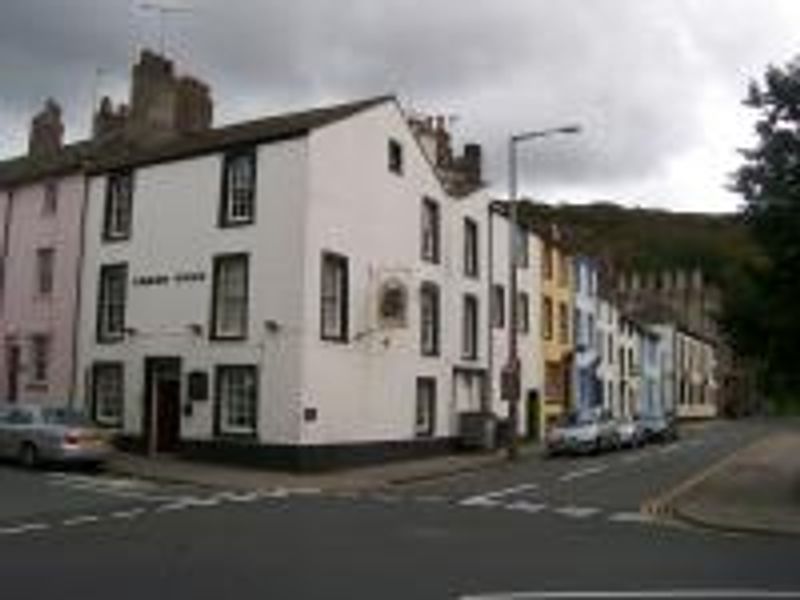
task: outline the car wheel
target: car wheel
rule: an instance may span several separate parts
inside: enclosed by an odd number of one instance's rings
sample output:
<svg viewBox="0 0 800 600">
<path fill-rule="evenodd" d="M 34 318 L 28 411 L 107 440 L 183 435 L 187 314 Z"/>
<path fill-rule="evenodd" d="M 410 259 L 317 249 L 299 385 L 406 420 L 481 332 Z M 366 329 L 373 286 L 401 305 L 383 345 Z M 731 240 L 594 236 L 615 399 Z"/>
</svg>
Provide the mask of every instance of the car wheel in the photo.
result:
<svg viewBox="0 0 800 600">
<path fill-rule="evenodd" d="M 39 457 L 37 448 L 32 442 L 24 442 L 20 448 L 19 455 L 19 462 L 25 467 L 31 469 L 37 467 L 39 463 Z"/>
</svg>

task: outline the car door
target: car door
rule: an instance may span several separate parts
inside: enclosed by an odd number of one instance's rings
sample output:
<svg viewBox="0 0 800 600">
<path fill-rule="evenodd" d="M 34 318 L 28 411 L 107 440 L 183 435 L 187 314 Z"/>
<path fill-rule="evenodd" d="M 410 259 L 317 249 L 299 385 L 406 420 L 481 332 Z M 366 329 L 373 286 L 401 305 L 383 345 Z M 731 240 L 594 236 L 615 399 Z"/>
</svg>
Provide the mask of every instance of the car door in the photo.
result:
<svg viewBox="0 0 800 600">
<path fill-rule="evenodd" d="M 28 434 L 34 420 L 34 415 L 30 409 L 23 407 L 16 407 L 11 409 L 6 418 L 3 439 L 3 448 L 4 456 L 9 457 L 16 457 L 19 452 L 20 446 L 22 442 Z"/>
</svg>

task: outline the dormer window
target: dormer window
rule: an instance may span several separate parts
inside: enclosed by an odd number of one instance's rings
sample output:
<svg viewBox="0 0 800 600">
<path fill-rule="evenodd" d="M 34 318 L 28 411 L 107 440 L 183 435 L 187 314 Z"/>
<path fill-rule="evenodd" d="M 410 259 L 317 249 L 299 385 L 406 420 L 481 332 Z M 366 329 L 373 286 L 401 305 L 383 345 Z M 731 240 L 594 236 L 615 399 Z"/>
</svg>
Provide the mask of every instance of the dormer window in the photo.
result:
<svg viewBox="0 0 800 600">
<path fill-rule="evenodd" d="M 228 154 L 225 158 L 224 163 L 220 225 L 226 227 L 244 225 L 253 223 L 255 219 L 256 165 L 256 156 L 254 148 L 249 150 Z"/>
</svg>

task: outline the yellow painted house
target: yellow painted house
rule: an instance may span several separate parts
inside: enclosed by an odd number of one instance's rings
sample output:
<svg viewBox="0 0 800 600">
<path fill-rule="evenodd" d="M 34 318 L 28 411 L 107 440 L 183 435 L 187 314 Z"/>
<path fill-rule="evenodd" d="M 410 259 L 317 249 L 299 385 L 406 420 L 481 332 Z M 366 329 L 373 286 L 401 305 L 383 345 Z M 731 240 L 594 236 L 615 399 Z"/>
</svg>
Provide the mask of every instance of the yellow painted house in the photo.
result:
<svg viewBox="0 0 800 600">
<path fill-rule="evenodd" d="M 573 358 L 573 261 L 571 256 L 558 239 L 558 231 L 554 229 L 551 235 L 543 237 L 542 243 L 541 302 L 541 322 L 542 350 L 541 355 L 544 384 L 543 393 L 538 411 L 540 440 L 550 424 L 569 409 L 569 400 L 571 396 L 571 366 Z"/>
</svg>

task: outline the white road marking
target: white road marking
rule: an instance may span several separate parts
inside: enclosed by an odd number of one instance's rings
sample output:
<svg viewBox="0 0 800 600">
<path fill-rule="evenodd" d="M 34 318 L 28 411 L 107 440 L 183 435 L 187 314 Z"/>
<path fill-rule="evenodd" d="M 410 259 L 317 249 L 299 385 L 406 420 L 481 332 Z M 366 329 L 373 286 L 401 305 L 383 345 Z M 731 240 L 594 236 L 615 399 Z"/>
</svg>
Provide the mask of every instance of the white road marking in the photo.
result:
<svg viewBox="0 0 800 600">
<path fill-rule="evenodd" d="M 500 502 L 484 496 L 478 496 L 474 497 L 468 498 L 459 502 L 459 506 L 470 507 L 482 507 L 489 508 L 499 506 Z"/>
<path fill-rule="evenodd" d="M 289 490 L 282 488 L 278 488 L 265 492 L 259 492 L 259 496 L 264 499 L 280 499 L 287 498 L 290 494 Z"/>
<path fill-rule="evenodd" d="M 565 506 L 554 509 L 554 512 L 566 517 L 583 519 L 590 517 L 600 512 L 600 509 L 592 507 Z"/>
<path fill-rule="evenodd" d="M 100 517 L 96 515 L 82 515 L 76 517 L 70 518 L 62 521 L 62 525 L 67 527 L 80 525 L 85 524 L 94 523 L 100 521 Z"/>
<path fill-rule="evenodd" d="M 187 504 L 185 500 L 178 501 L 169 503 L 159 506 L 153 510 L 157 513 L 162 513 L 175 511 L 182 510 L 189 508 L 189 504 Z"/>
<path fill-rule="evenodd" d="M 494 506 L 498 504 L 498 501 L 501 497 L 524 491 L 532 490 L 539 487 L 537 483 L 527 483 L 474 496 L 462 500 L 459 504 L 463 506 Z"/>
<path fill-rule="evenodd" d="M 559 478 L 559 482 L 567 482 L 571 481 L 603 472 L 608 469 L 608 465 L 594 465 L 586 468 L 573 470 L 563 475 Z"/>
<path fill-rule="evenodd" d="M 654 522 L 654 520 L 651 516 L 638 512 L 633 511 L 629 512 L 620 512 L 612 514 L 608 518 L 609 521 L 621 523 L 635 523 L 646 524 Z"/>
<path fill-rule="evenodd" d="M 800 591 L 783 591 L 744 589 L 698 589 L 696 590 L 629 590 L 607 591 L 603 590 L 591 591 L 533 591 L 462 596 L 460 600 L 606 600 L 620 599 L 625 600 L 643 599 L 650 600 L 697 600 L 710 599 L 714 600 L 733 599 L 762 599 L 767 600 L 800 599 Z"/>
<path fill-rule="evenodd" d="M 259 494 L 255 492 L 238 493 L 234 492 L 225 492 L 217 494 L 216 498 L 222 501 L 237 503 L 243 503 L 254 502 L 260 498 Z"/>
<path fill-rule="evenodd" d="M 110 516 L 115 519 L 126 520 L 135 518 L 145 513 L 147 511 L 143 508 L 136 508 L 129 510 L 121 511 L 117 511 L 113 512 Z"/>
<path fill-rule="evenodd" d="M 286 490 L 289 494 L 294 495 L 318 495 L 322 493 L 322 491 L 320 488 L 308 487 L 302 487 L 298 488 L 289 488 Z"/>
<path fill-rule="evenodd" d="M 43 523 L 30 523 L 8 528 L 0 529 L 0 535 L 15 535 L 45 530 L 49 529 L 50 525 Z"/>
<path fill-rule="evenodd" d="M 75 490 L 128 499 L 152 502 L 167 502 L 175 500 L 175 496 L 168 496 L 148 493 L 131 489 L 116 489 L 107 487 L 92 481 L 76 479 L 58 478 L 51 478 L 50 484 Z"/>
<path fill-rule="evenodd" d="M 667 446 L 660 449 L 660 454 L 665 455 L 676 451 L 680 449 L 681 448 L 681 444 L 673 444 L 668 446 Z"/>
<path fill-rule="evenodd" d="M 504 506 L 507 510 L 519 511 L 533 514 L 538 513 L 546 509 L 548 505 L 541 503 L 532 503 L 524 501 L 516 501 Z"/>
</svg>

